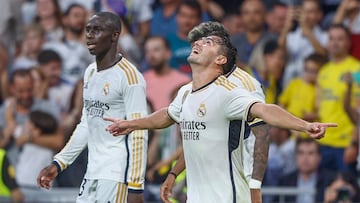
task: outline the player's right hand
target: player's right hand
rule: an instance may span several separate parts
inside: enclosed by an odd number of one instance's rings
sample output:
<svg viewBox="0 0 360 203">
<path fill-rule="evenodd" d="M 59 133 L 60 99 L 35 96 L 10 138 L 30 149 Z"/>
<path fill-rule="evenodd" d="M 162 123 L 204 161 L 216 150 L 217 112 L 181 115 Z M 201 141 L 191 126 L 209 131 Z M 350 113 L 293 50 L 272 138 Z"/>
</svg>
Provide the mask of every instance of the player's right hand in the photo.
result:
<svg viewBox="0 0 360 203">
<path fill-rule="evenodd" d="M 129 126 L 129 121 L 125 120 L 118 119 L 112 118 L 102 118 L 106 121 L 108 121 L 112 122 L 106 129 L 106 130 L 115 136 L 124 135 L 131 133 L 131 132 L 135 130 L 133 129 Z"/>
<path fill-rule="evenodd" d="M 161 200 L 165 203 L 172 203 L 169 199 L 172 195 L 172 191 L 175 181 L 175 177 L 172 175 L 168 175 L 166 179 L 162 185 L 161 184 L 160 193 Z"/>
<path fill-rule="evenodd" d="M 39 174 L 37 178 L 37 180 L 38 186 L 46 189 L 50 189 L 51 187 L 51 181 L 55 179 L 55 178 L 58 174 L 57 168 L 54 164 L 50 164 L 50 165 L 42 169 Z"/>
</svg>

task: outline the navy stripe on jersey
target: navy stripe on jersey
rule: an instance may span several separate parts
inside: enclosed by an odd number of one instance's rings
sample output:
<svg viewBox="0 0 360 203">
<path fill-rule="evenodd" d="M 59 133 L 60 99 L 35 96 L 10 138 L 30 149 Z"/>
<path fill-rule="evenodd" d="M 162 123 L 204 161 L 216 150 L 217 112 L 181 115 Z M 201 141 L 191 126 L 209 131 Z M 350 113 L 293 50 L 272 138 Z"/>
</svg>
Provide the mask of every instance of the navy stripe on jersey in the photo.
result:
<svg viewBox="0 0 360 203">
<path fill-rule="evenodd" d="M 230 121 L 229 130 L 229 141 L 228 145 L 229 159 L 229 165 L 231 182 L 232 186 L 233 196 L 233 203 L 236 203 L 236 191 L 234 179 L 232 163 L 232 152 L 239 147 L 240 140 L 241 124 L 242 124 L 241 120 L 232 120 L 234 121 Z"/>
<path fill-rule="evenodd" d="M 257 126 L 266 124 L 266 122 L 262 121 L 255 123 L 249 126 L 252 127 L 256 127 Z"/>
<path fill-rule="evenodd" d="M 127 155 L 126 164 L 125 170 L 124 181 L 125 184 L 128 184 L 127 178 L 128 172 L 130 161 L 129 145 L 128 143 L 129 135 L 126 135 L 125 138 L 125 143 Z"/>
<path fill-rule="evenodd" d="M 248 138 L 250 135 L 251 129 L 248 123 L 246 121 L 245 124 L 245 129 L 244 136 L 244 140 Z M 253 127 L 252 125 L 251 127 Z"/>
</svg>

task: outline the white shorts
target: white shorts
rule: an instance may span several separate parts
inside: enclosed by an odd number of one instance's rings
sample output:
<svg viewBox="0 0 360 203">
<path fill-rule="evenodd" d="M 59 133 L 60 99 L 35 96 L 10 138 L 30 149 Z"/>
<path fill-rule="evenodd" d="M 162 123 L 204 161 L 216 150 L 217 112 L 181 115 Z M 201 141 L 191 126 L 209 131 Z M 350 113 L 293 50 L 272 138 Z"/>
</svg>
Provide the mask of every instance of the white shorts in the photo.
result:
<svg viewBox="0 0 360 203">
<path fill-rule="evenodd" d="M 128 189 L 126 184 L 114 181 L 108 180 L 94 180 L 86 179 L 84 178 L 80 187 L 79 194 L 75 203 L 127 203 L 127 199 Z"/>
</svg>

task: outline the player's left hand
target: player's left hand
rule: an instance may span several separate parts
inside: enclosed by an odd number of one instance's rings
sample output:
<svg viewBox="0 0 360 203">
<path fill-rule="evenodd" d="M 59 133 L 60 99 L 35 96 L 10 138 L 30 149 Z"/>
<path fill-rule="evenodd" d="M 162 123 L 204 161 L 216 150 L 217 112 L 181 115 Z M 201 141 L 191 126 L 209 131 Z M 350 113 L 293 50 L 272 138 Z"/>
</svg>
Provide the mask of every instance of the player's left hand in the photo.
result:
<svg viewBox="0 0 360 203">
<path fill-rule="evenodd" d="M 102 118 L 106 121 L 108 121 L 112 122 L 106 129 L 106 131 L 108 131 L 115 136 L 124 135 L 131 133 L 134 129 L 131 128 L 129 124 L 129 121 L 125 120 L 117 119 L 113 118 L 109 118 L 105 117 L 106 118 Z"/>
<path fill-rule="evenodd" d="M 320 139 L 324 137 L 325 135 L 326 128 L 331 127 L 335 127 L 339 126 L 335 123 L 321 123 L 315 122 L 313 123 L 309 123 L 306 127 L 306 133 L 310 135 L 312 138 L 316 139 Z"/>
<path fill-rule="evenodd" d="M 136 193 L 128 192 L 128 198 L 127 202 L 132 203 L 144 203 L 144 197 L 143 193 Z"/>
</svg>

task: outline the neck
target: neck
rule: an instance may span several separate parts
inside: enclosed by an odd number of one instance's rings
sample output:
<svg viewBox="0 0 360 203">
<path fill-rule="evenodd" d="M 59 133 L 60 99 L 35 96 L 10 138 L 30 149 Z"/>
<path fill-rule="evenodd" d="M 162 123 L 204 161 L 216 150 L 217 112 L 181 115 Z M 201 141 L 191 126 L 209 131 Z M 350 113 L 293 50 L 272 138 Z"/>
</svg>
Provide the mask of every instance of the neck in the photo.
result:
<svg viewBox="0 0 360 203">
<path fill-rule="evenodd" d="M 97 55 L 96 58 L 97 70 L 100 71 L 105 69 L 110 68 L 110 66 L 114 64 L 118 59 L 119 61 L 120 56 L 116 50 L 115 46 L 114 48 L 113 46 L 109 51 L 102 55 Z"/>
<path fill-rule="evenodd" d="M 349 54 L 343 54 L 335 56 L 332 57 L 332 61 L 336 63 L 342 62 L 348 55 Z"/>
<path fill-rule="evenodd" d="M 171 72 L 171 68 L 169 66 L 165 65 L 164 66 L 158 69 L 154 69 L 155 73 L 158 75 L 162 76 L 167 74 Z"/>
<path fill-rule="evenodd" d="M 81 35 L 78 35 L 72 32 L 68 29 L 66 29 L 64 35 L 65 35 L 65 39 L 68 41 L 81 41 L 82 39 L 81 40 Z"/>
<path fill-rule="evenodd" d="M 17 102 L 16 107 L 16 112 L 22 114 L 28 114 L 30 110 L 31 109 L 27 107 L 19 104 Z"/>
<path fill-rule="evenodd" d="M 259 40 L 263 33 L 263 30 L 258 30 L 256 31 L 248 31 L 244 34 L 246 34 L 246 38 L 247 38 L 250 44 L 254 44 Z"/>
<path fill-rule="evenodd" d="M 201 67 L 197 65 L 191 64 L 192 68 L 192 79 L 193 77 L 192 85 L 192 89 L 195 90 L 199 89 L 200 88 L 209 83 L 218 77 L 223 74 L 220 70 L 214 71 L 214 69 L 212 68 L 201 68 Z"/>
<path fill-rule="evenodd" d="M 314 173 L 314 171 L 309 171 L 311 172 L 306 172 L 300 173 L 301 178 L 304 180 L 309 180 Z"/>
</svg>

